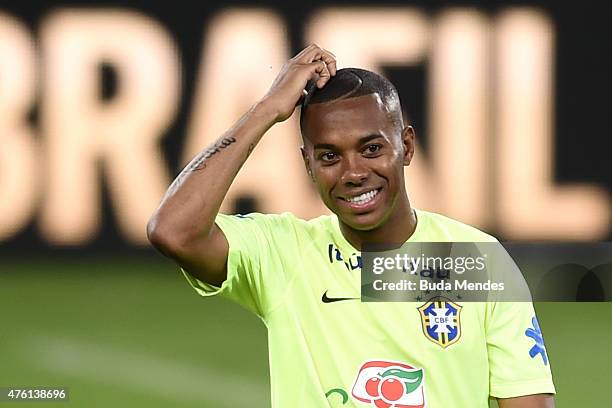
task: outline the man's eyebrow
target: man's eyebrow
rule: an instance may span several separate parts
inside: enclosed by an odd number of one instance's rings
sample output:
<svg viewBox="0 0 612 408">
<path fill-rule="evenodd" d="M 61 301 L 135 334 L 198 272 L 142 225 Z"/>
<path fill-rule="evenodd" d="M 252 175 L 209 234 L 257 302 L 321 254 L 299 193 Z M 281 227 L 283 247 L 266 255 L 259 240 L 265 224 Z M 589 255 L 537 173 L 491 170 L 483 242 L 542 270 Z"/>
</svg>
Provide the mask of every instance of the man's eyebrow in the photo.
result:
<svg viewBox="0 0 612 408">
<path fill-rule="evenodd" d="M 332 150 L 336 148 L 336 146 L 332 144 L 321 143 L 319 144 L 315 144 L 313 147 L 314 150 L 321 149 L 327 149 Z"/>
<path fill-rule="evenodd" d="M 358 140 L 358 144 L 363 144 L 378 138 L 385 138 L 380 134 L 371 134 L 361 138 Z"/>
<path fill-rule="evenodd" d="M 385 138 L 380 134 L 369 134 L 371 135 L 364 136 L 358 139 L 357 141 L 357 145 L 361 145 L 370 141 L 380 138 Z M 319 144 L 315 144 L 313 147 L 314 150 L 321 149 L 327 149 L 332 150 L 337 148 L 337 146 L 333 144 L 321 143 Z"/>
</svg>

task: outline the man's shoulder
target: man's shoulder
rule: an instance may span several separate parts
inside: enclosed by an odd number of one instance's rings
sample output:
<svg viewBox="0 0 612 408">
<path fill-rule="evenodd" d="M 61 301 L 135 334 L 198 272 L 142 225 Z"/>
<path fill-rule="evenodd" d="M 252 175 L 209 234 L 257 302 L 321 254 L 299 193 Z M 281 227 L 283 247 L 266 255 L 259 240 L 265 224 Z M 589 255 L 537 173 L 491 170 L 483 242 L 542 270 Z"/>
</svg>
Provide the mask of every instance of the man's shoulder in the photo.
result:
<svg viewBox="0 0 612 408">
<path fill-rule="evenodd" d="M 449 241 L 464 242 L 497 242 L 497 238 L 475 227 L 441 214 L 422 210 L 417 210 L 417 214 L 418 220 L 424 224 L 424 233 L 431 237 L 438 237 Z"/>
<path fill-rule="evenodd" d="M 262 213 L 255 212 L 246 214 L 221 215 L 221 217 L 228 218 L 248 220 L 252 221 L 263 229 L 274 231 L 290 230 L 295 232 L 302 231 L 315 231 L 328 230 L 332 229 L 332 215 L 324 215 L 308 220 L 301 218 L 290 212 L 277 213 Z"/>
</svg>

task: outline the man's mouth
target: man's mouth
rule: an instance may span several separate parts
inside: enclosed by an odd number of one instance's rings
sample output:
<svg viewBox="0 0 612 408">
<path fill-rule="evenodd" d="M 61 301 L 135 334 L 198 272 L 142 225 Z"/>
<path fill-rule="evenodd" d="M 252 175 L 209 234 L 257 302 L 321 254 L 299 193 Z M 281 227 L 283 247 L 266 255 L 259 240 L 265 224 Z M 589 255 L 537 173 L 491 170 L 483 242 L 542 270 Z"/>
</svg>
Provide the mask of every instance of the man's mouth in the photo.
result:
<svg viewBox="0 0 612 408">
<path fill-rule="evenodd" d="M 359 206 L 364 205 L 372 201 L 377 195 L 381 191 L 380 187 L 379 189 L 374 189 L 355 196 L 347 196 L 342 199 L 348 202 Z"/>
</svg>

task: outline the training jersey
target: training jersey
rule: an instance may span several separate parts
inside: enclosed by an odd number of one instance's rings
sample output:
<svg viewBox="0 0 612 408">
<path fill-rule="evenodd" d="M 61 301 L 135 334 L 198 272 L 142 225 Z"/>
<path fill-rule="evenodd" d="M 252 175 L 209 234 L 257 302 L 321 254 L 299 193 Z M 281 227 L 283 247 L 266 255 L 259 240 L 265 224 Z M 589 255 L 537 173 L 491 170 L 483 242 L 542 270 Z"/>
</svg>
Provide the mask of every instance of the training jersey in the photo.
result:
<svg viewBox="0 0 612 408">
<path fill-rule="evenodd" d="M 286 213 L 280 215 L 252 213 L 245 215 L 217 215 L 216 222 L 228 240 L 227 278 L 220 287 L 209 285 L 184 272 L 189 283 L 203 296 L 219 295 L 237 302 L 259 316 L 267 326 L 268 336 L 272 408 L 299 407 L 426 407 L 489 408 L 489 396 L 502 398 L 555 392 L 545 347 L 531 302 L 495 303 L 462 303 L 447 301 L 399 302 L 360 302 L 360 253 L 342 235 L 337 216 L 328 215 L 307 221 Z M 417 225 L 408 242 L 497 242 L 494 238 L 477 229 L 437 214 L 416 209 Z M 447 333 L 444 342 L 437 337 L 428 318 L 433 314 L 452 316 L 452 334 Z"/>
</svg>

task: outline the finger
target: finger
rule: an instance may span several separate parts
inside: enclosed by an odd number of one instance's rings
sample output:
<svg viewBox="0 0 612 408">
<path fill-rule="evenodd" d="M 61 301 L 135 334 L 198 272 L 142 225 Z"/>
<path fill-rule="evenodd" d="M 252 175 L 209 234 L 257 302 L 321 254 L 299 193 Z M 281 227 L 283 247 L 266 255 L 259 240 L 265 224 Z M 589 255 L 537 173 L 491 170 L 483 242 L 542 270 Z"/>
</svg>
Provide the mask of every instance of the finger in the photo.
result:
<svg viewBox="0 0 612 408">
<path fill-rule="evenodd" d="M 311 61 L 306 61 L 306 60 L 305 56 L 313 52 L 313 50 L 320 49 L 320 48 L 317 44 L 313 43 L 303 49 L 297 54 L 292 58 L 295 60 L 302 63 L 307 62 L 313 62 Z"/>
<path fill-rule="evenodd" d="M 336 74 L 336 57 L 330 52 L 326 50 L 322 49 L 317 49 L 314 53 L 309 56 L 313 59 L 309 62 L 320 60 L 324 61 L 329 71 L 332 76 Z"/>
<path fill-rule="evenodd" d="M 319 78 L 312 78 L 316 80 L 316 84 L 318 88 L 321 88 L 327 83 L 331 76 L 330 72 L 327 67 L 326 63 L 322 60 L 316 60 L 310 64 L 314 70 L 314 74 L 316 74 Z"/>
<path fill-rule="evenodd" d="M 332 76 L 335 76 L 337 69 L 337 67 L 336 58 L 334 54 L 326 50 L 322 50 L 322 54 L 321 58 L 326 64 L 327 68 Z"/>
<path fill-rule="evenodd" d="M 317 60 L 323 60 L 326 64 L 330 73 L 332 76 L 336 74 L 337 68 L 336 58 L 334 54 L 329 51 L 322 48 L 317 44 L 311 44 L 300 52 L 294 59 L 299 63 L 306 64 L 311 63 Z"/>
</svg>

